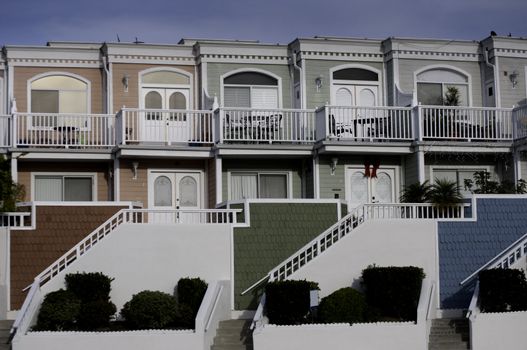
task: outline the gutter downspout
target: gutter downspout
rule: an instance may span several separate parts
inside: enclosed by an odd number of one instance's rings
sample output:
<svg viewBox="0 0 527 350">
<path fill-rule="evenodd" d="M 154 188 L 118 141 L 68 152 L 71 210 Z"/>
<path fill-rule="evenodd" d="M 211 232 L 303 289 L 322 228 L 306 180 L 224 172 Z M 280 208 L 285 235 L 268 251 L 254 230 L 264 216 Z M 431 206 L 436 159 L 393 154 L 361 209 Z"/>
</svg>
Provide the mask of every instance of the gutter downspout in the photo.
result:
<svg viewBox="0 0 527 350">
<path fill-rule="evenodd" d="M 302 72 L 302 68 L 301 67 L 297 65 L 297 56 L 296 52 L 293 52 L 293 56 L 292 59 L 293 63 L 293 67 L 299 72 L 299 76 L 300 82 L 299 81 L 300 91 L 300 107 L 302 108 L 306 108 L 304 104 L 303 92 L 304 88 L 304 84 Z M 294 96 L 295 98 L 297 97 L 295 96 Z"/>
<path fill-rule="evenodd" d="M 112 114 L 112 109 L 113 111 L 112 105 L 111 80 L 112 78 L 111 73 L 108 67 L 108 61 L 107 57 L 103 53 L 102 59 L 103 63 L 103 67 L 106 75 L 106 110 L 107 114 Z"/>
<path fill-rule="evenodd" d="M 489 49 L 485 48 L 484 52 L 485 62 L 486 66 L 493 69 L 494 81 L 494 94 L 495 104 L 496 108 L 501 107 L 501 95 L 499 89 L 499 74 L 497 64 L 490 63 L 489 56 Z M 495 57 L 496 61 L 497 63 L 497 57 Z"/>
</svg>

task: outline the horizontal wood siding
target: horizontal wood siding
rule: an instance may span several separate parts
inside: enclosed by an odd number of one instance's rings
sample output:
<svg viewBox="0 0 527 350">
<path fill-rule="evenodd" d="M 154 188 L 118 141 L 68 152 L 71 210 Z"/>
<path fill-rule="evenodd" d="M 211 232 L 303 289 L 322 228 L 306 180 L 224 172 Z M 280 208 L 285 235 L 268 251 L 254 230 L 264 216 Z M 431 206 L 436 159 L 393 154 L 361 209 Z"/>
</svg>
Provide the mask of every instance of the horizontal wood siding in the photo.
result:
<svg viewBox="0 0 527 350">
<path fill-rule="evenodd" d="M 523 59 L 519 58 L 499 57 L 498 59 L 500 72 L 499 72 L 501 99 L 501 107 L 509 107 L 516 106 L 520 104 L 527 104 L 527 99 L 526 84 L 527 82 L 525 74 L 525 70 L 527 66 L 527 58 Z M 515 88 L 512 87 L 512 83 L 510 79 L 510 74 L 515 71 L 518 73 L 517 84 Z M 506 77 L 503 72 L 508 72 Z"/>
<path fill-rule="evenodd" d="M 152 68 L 177 68 L 192 74 L 191 83 L 194 90 L 192 95 L 196 96 L 196 93 L 194 85 L 194 66 L 163 65 L 141 64 L 136 64 L 112 63 L 113 97 L 113 108 L 114 112 L 119 111 L 124 106 L 131 108 L 139 108 L 140 105 L 139 100 L 139 73 L 144 70 Z M 122 81 L 126 73 L 129 77 L 128 92 L 125 91 Z M 196 101 L 193 102 L 194 109 L 196 109 Z"/>
<path fill-rule="evenodd" d="M 91 113 L 97 114 L 104 113 L 104 105 L 105 98 L 103 82 L 103 73 L 102 69 L 90 68 L 50 67 L 14 67 L 14 96 L 16 99 L 18 112 L 28 112 L 28 88 L 29 80 L 37 75 L 49 72 L 62 72 L 76 74 L 91 82 Z"/>
<path fill-rule="evenodd" d="M 24 201 L 29 201 L 33 200 L 31 197 L 31 176 L 32 172 L 40 172 L 57 173 L 67 175 L 68 173 L 77 172 L 96 173 L 97 181 L 97 201 L 106 201 L 111 200 L 111 196 L 109 196 L 109 180 L 108 175 L 109 163 L 99 162 L 82 163 L 78 162 L 19 162 L 18 167 L 18 182 L 24 186 L 25 190 L 25 194 Z"/>
<path fill-rule="evenodd" d="M 229 72 L 240 69 L 248 69 L 252 68 L 267 71 L 281 77 L 282 101 L 282 108 L 293 108 L 291 97 L 292 93 L 290 73 L 288 65 L 246 64 L 220 63 L 215 63 L 209 62 L 207 65 L 207 73 L 208 95 L 212 98 L 216 95 L 221 105 L 222 95 L 220 77 Z"/>
<path fill-rule="evenodd" d="M 327 103 L 331 103 L 330 89 L 331 83 L 330 70 L 331 68 L 347 64 L 358 64 L 370 67 L 380 71 L 379 80 L 379 103 L 383 105 L 382 96 L 384 95 L 383 88 L 383 64 L 374 62 L 349 61 L 306 60 L 306 69 L 305 73 L 306 77 L 306 86 L 307 108 L 314 108 L 323 106 Z M 323 83 L 319 91 L 316 90 L 315 81 L 318 77 L 322 77 Z"/>
</svg>

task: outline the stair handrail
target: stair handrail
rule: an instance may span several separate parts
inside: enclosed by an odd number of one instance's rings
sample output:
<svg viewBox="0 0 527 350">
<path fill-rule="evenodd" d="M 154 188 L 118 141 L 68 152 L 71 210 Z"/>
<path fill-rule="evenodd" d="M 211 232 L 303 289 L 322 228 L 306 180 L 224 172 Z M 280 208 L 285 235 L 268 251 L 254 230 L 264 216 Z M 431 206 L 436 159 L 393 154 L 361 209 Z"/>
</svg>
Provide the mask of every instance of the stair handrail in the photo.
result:
<svg viewBox="0 0 527 350">
<path fill-rule="evenodd" d="M 460 282 L 461 286 L 465 285 L 476 277 L 483 270 L 495 268 L 507 267 L 523 257 L 527 255 L 527 233 L 510 245 L 497 255 Z"/>
<path fill-rule="evenodd" d="M 22 324 L 26 319 L 28 315 L 29 310 L 37 293 L 40 289 L 40 281 L 36 277 L 33 282 L 26 298 L 25 299 L 21 308 L 17 314 L 17 316 L 10 330 L 9 338 L 7 342 L 9 345 L 17 333 L 18 330 Z"/>
<path fill-rule="evenodd" d="M 479 288 L 479 281 L 477 281 L 474 290 L 468 310 L 466 314 L 466 318 L 471 318 L 478 310 Z"/>
</svg>

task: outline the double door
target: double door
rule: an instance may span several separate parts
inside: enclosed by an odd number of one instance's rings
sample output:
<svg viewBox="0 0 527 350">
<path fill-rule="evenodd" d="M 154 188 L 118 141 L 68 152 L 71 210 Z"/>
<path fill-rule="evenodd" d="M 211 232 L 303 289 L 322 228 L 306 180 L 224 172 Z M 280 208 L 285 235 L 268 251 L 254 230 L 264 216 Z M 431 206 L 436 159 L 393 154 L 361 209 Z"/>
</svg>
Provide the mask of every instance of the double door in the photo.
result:
<svg viewBox="0 0 527 350">
<path fill-rule="evenodd" d="M 348 168 L 346 171 L 346 187 L 347 199 L 351 208 L 354 208 L 362 204 L 369 203 L 392 203 L 396 200 L 395 196 L 396 192 L 395 169 L 377 169 L 376 173 L 376 177 L 366 176 L 364 168 Z"/>
<path fill-rule="evenodd" d="M 142 124 L 142 136 L 144 141 L 160 142 L 164 142 L 169 144 L 175 142 L 186 142 L 191 139 L 191 134 L 190 121 L 186 112 L 189 108 L 189 89 L 163 88 L 142 88 L 142 98 L 144 109 L 141 116 Z"/>
<path fill-rule="evenodd" d="M 201 177 L 199 172 L 163 172 L 151 172 L 149 183 L 149 197 L 150 208 L 160 211 L 149 216 L 149 220 L 160 223 L 185 222 L 187 223 L 199 221 L 199 213 L 197 210 L 201 208 Z M 174 210 L 182 210 L 182 212 L 174 212 Z"/>
</svg>

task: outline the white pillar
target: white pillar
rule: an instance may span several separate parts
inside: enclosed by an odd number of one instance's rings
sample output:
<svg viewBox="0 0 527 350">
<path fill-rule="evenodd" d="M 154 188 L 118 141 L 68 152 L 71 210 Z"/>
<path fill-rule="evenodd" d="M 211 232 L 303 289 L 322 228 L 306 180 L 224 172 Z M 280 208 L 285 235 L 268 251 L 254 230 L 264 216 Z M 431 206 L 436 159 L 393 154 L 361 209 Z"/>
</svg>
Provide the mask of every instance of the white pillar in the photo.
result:
<svg viewBox="0 0 527 350">
<path fill-rule="evenodd" d="M 419 183 L 423 183 L 426 181 L 425 176 L 425 161 L 424 152 L 423 150 L 419 150 L 418 152 L 417 150 L 417 161 L 418 179 Z"/>
<path fill-rule="evenodd" d="M 515 184 L 522 178 L 521 165 L 521 157 L 520 152 L 516 151 L 513 153 L 514 173 L 514 180 Z"/>
<path fill-rule="evenodd" d="M 14 183 L 18 182 L 18 167 L 17 154 L 12 154 L 11 159 L 11 177 Z"/>
<path fill-rule="evenodd" d="M 120 160 L 117 158 L 115 158 L 113 164 L 113 176 L 114 196 L 114 201 L 120 201 Z"/>
<path fill-rule="evenodd" d="M 222 158 L 216 156 L 215 161 L 215 174 L 216 194 L 216 204 L 220 203 L 223 201 L 222 194 Z"/>
<path fill-rule="evenodd" d="M 320 183 L 319 176 L 320 172 L 319 159 L 318 155 L 315 155 L 313 159 L 313 174 L 314 198 L 316 199 L 320 199 Z"/>
</svg>

